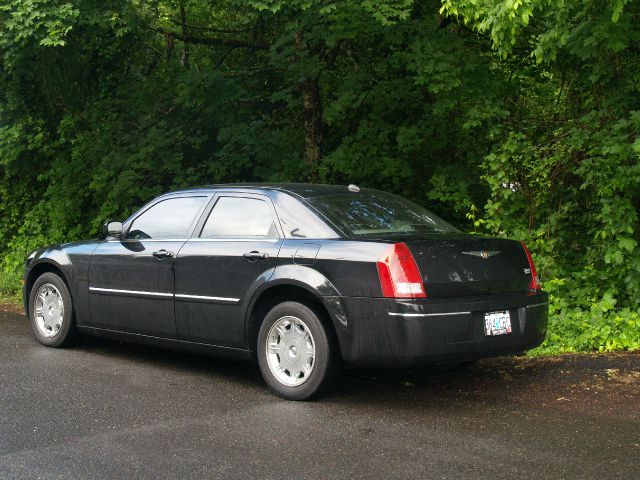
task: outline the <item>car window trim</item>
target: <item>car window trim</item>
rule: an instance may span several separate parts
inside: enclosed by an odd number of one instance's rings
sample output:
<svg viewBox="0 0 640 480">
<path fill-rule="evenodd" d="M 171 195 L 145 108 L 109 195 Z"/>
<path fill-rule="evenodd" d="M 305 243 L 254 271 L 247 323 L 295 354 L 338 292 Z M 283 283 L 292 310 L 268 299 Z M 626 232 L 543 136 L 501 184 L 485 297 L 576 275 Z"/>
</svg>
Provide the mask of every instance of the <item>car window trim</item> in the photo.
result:
<svg viewBox="0 0 640 480">
<path fill-rule="evenodd" d="M 254 236 L 256 237 L 241 237 L 227 236 L 225 237 L 218 237 L 206 238 L 194 237 L 189 239 L 190 242 L 222 242 L 226 241 L 243 242 L 267 242 L 276 243 L 283 239 L 282 238 L 266 237 Z"/>
<path fill-rule="evenodd" d="M 201 218 L 202 214 L 215 194 L 208 193 L 202 194 L 194 193 L 190 194 L 165 195 L 157 198 L 147 204 L 130 217 L 126 222 L 123 228 L 123 238 L 115 241 L 122 242 L 155 242 L 185 241 L 191 238 Z M 127 238 L 131 227 L 136 220 L 154 206 L 162 202 L 181 198 L 204 198 L 202 204 L 194 215 L 192 221 L 189 225 L 186 236 L 182 238 L 163 238 L 135 239 Z"/>
<path fill-rule="evenodd" d="M 265 241 L 278 242 L 284 238 L 284 232 L 272 200 L 269 196 L 255 193 L 229 192 L 218 192 L 214 193 L 208 204 L 206 209 L 202 213 L 200 219 L 195 228 L 190 240 L 195 241 Z M 205 225 L 212 211 L 219 199 L 224 197 L 249 198 L 264 201 L 270 209 L 278 237 L 244 236 L 218 236 L 205 238 L 201 237 Z"/>
</svg>

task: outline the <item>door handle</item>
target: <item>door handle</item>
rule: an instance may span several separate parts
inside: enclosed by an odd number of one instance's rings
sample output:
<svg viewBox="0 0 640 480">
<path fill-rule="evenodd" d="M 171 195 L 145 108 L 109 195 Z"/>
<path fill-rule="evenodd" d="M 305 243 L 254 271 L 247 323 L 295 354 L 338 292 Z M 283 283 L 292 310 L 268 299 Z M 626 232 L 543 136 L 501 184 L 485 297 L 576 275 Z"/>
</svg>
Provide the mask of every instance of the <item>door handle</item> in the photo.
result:
<svg viewBox="0 0 640 480">
<path fill-rule="evenodd" d="M 267 253 L 263 253 L 256 251 L 250 251 L 252 252 L 244 253 L 243 255 L 247 260 L 253 261 L 265 259 L 269 258 L 269 256 Z"/>
<path fill-rule="evenodd" d="M 153 252 L 153 256 L 158 259 L 173 257 L 174 253 L 170 251 L 164 250 L 166 249 L 162 249 L 155 252 Z"/>
</svg>

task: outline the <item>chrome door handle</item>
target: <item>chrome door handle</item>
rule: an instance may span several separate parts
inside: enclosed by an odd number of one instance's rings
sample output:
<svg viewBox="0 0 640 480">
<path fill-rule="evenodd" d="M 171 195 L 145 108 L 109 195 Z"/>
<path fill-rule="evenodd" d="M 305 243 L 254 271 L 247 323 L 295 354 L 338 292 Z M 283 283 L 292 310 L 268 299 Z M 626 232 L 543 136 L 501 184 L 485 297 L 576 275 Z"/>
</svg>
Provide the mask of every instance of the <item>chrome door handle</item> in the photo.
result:
<svg viewBox="0 0 640 480">
<path fill-rule="evenodd" d="M 270 256 L 266 253 L 262 253 L 257 251 L 250 251 L 252 252 L 245 253 L 243 254 L 244 258 L 249 259 L 247 260 L 253 261 L 270 258 L 268 257 Z"/>
<path fill-rule="evenodd" d="M 166 249 L 162 249 L 155 252 L 153 252 L 153 256 L 158 259 L 173 257 L 174 253 L 170 251 L 164 250 Z"/>
</svg>

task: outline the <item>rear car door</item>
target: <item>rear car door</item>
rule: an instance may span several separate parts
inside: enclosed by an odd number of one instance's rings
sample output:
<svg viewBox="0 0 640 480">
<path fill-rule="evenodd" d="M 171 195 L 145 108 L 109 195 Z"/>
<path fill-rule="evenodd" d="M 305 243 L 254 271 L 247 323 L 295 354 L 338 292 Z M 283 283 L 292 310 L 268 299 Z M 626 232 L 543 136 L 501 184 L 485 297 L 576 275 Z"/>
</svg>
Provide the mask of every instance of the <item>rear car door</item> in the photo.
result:
<svg viewBox="0 0 640 480">
<path fill-rule="evenodd" d="M 277 258 L 282 239 L 282 235 L 272 202 L 266 195 L 223 193 L 213 199 L 194 235 L 182 248 L 176 260 L 176 289 L 175 302 L 177 331 L 179 339 L 230 347 L 242 347 L 244 342 L 244 311 L 249 300 L 249 292 L 270 278 L 276 265 Z"/>
<path fill-rule="evenodd" d="M 176 255 L 193 231 L 195 225 L 207 202 L 208 195 L 196 196 L 179 196 L 160 199 L 146 207 L 124 226 L 123 239 L 105 241 L 92 253 L 89 271 L 89 297 L 91 313 L 91 326 L 114 330 L 171 338 L 176 338 L 174 306 L 174 269 Z"/>
</svg>

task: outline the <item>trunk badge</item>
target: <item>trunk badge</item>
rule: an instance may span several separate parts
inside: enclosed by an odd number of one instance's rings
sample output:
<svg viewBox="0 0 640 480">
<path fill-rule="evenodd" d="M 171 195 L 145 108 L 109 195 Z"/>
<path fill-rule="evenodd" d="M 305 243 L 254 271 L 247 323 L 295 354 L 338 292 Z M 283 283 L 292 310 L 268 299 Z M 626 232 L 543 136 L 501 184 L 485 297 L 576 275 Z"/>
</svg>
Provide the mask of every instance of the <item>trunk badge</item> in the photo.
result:
<svg viewBox="0 0 640 480">
<path fill-rule="evenodd" d="M 488 258 L 498 254 L 502 252 L 498 251 L 490 251 L 484 250 L 482 251 L 463 251 L 462 253 L 466 255 L 470 255 L 479 257 L 483 259 L 488 259 Z"/>
</svg>

